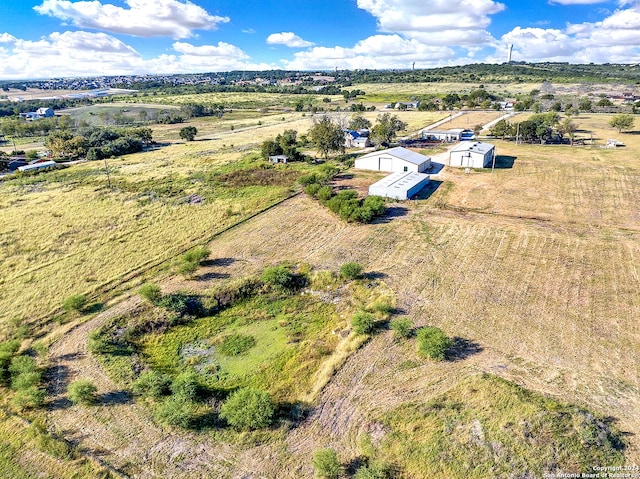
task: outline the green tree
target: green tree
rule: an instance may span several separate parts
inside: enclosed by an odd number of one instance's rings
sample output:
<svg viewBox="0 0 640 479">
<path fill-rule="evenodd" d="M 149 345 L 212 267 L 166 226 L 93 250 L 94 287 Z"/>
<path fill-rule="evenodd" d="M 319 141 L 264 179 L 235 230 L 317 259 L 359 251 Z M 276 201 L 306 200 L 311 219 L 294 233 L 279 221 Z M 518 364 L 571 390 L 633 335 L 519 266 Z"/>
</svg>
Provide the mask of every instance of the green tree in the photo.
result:
<svg viewBox="0 0 640 479">
<path fill-rule="evenodd" d="M 609 122 L 610 126 L 617 129 L 619 134 L 624 130 L 630 130 L 634 125 L 634 120 L 635 120 L 633 116 L 629 114 L 621 114 L 613 116 Z"/>
<path fill-rule="evenodd" d="M 378 144 L 385 143 L 390 143 L 396 136 L 398 132 L 407 129 L 407 124 L 399 119 L 398 117 L 389 113 L 385 113 L 378 116 L 376 123 L 371 132 L 371 137 L 374 142 Z"/>
<path fill-rule="evenodd" d="M 408 338 L 412 335 L 412 331 L 413 323 L 409 318 L 405 317 L 398 317 L 400 318 L 393 319 L 390 324 L 390 327 L 398 338 Z"/>
<path fill-rule="evenodd" d="M 566 136 L 570 139 L 570 144 L 573 145 L 575 135 L 577 128 L 576 124 L 572 122 L 570 118 L 565 118 L 559 125 L 557 129 L 561 135 Z"/>
<path fill-rule="evenodd" d="M 362 115 L 362 113 L 355 113 L 352 117 L 347 127 L 352 130 L 367 129 L 371 128 L 371 122 Z"/>
<path fill-rule="evenodd" d="M 140 396 L 149 397 L 156 399 L 169 394 L 170 392 L 171 379 L 168 375 L 160 373 L 156 371 L 149 371 L 140 375 L 133 383 L 132 388 L 133 393 Z"/>
<path fill-rule="evenodd" d="M 176 376 L 172 382 L 170 387 L 172 394 L 185 400 L 192 401 L 196 399 L 199 391 L 200 390 L 199 377 L 197 373 L 193 371 L 187 371 Z"/>
<path fill-rule="evenodd" d="M 441 329 L 434 327 L 424 327 L 419 329 L 417 336 L 418 353 L 422 355 L 434 360 L 441 361 L 446 358 L 446 351 L 452 346 L 452 342 Z"/>
<path fill-rule="evenodd" d="M 362 277 L 363 267 L 359 263 L 353 262 L 349 262 L 342 265 L 340 269 L 340 276 L 344 279 L 351 280 L 358 279 Z"/>
<path fill-rule="evenodd" d="M 186 428 L 190 426 L 196 410 L 194 403 L 181 397 L 170 397 L 159 405 L 156 409 L 154 415 L 157 421 L 166 425 Z"/>
<path fill-rule="evenodd" d="M 501 119 L 491 127 L 490 131 L 491 135 L 498 138 L 505 139 L 505 137 L 511 137 L 515 135 L 515 126 L 504 119 Z"/>
<path fill-rule="evenodd" d="M 345 148 L 344 144 L 345 142 L 342 128 L 331 120 L 331 118 L 325 115 L 318 120 L 314 120 L 314 124 L 310 129 L 309 134 L 311 141 L 319 153 L 327 160 L 329 152 L 344 152 Z"/>
<path fill-rule="evenodd" d="M 332 449 L 329 448 L 325 449 L 321 449 L 315 452 L 313 457 L 312 464 L 314 471 L 314 476 L 319 479 L 335 479 L 339 478 L 342 472 L 342 467 L 336 452 Z"/>
<path fill-rule="evenodd" d="M 181 129 L 179 133 L 180 137 L 180 138 L 185 140 L 188 141 L 193 141 L 195 137 L 197 134 L 197 128 L 194 126 L 188 126 L 181 128 Z"/>
<path fill-rule="evenodd" d="M 74 295 L 67 297 L 63 303 L 63 309 L 69 312 L 74 311 L 81 312 L 87 302 L 86 296 L 81 294 L 77 294 L 79 295 Z"/>
<path fill-rule="evenodd" d="M 75 404 L 91 405 L 95 403 L 97 398 L 96 396 L 97 388 L 91 381 L 84 379 L 79 379 L 69 384 L 67 391 L 70 400 Z"/>
<path fill-rule="evenodd" d="M 161 290 L 159 285 L 152 283 L 147 283 L 139 288 L 138 292 L 140 296 L 152 304 L 158 304 L 162 298 Z"/>
<path fill-rule="evenodd" d="M 221 408 L 220 416 L 227 421 L 229 425 L 238 430 L 252 430 L 265 428 L 271 425 L 274 419 L 275 413 L 275 407 L 271 396 L 266 392 L 248 388 L 241 388 L 230 395 Z"/>
<path fill-rule="evenodd" d="M 369 313 L 364 311 L 360 311 L 355 313 L 351 321 L 351 325 L 354 331 L 358 334 L 370 334 L 375 328 L 376 323 L 374 314 Z"/>
<path fill-rule="evenodd" d="M 592 110 L 592 101 L 588 98 L 585 97 L 580 99 L 578 105 L 579 110 L 582 111 L 587 112 L 591 112 Z"/>
<path fill-rule="evenodd" d="M 291 287 L 293 282 L 293 274 L 290 268 L 283 265 L 266 267 L 261 276 L 261 280 L 266 284 L 270 286 L 282 289 L 287 289 Z"/>
</svg>

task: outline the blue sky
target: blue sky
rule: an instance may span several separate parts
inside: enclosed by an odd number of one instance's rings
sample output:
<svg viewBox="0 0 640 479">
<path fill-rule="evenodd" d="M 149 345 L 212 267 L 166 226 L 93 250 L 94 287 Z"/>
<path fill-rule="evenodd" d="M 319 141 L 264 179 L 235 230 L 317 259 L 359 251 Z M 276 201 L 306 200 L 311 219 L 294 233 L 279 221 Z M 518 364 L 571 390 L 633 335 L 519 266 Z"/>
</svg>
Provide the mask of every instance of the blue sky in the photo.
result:
<svg viewBox="0 0 640 479">
<path fill-rule="evenodd" d="M 531 61 L 566 61 L 576 63 L 640 63 L 640 0 L 502 0 L 325 0 L 321 2 L 235 0 L 0 0 L 0 79 L 14 79 L 152 73 L 175 73 L 275 69 L 318 70 L 370 68 L 408 68 L 414 61 L 417 69 L 477 62 L 501 63 L 506 60 L 508 44 L 514 44 L 513 59 Z"/>
</svg>

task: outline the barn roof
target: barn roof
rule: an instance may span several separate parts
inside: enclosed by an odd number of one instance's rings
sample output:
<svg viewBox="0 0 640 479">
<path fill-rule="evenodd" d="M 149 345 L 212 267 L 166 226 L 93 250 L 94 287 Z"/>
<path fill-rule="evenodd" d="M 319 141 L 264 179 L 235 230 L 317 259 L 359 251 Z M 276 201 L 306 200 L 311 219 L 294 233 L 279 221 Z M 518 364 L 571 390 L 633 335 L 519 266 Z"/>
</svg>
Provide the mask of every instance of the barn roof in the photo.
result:
<svg viewBox="0 0 640 479">
<path fill-rule="evenodd" d="M 378 156 L 382 153 L 390 155 L 408 162 L 417 165 L 421 165 L 430 159 L 430 157 L 417 153 L 402 147 L 396 147 L 390 149 L 377 151 L 362 156 L 356 159 L 364 159 Z"/>
<path fill-rule="evenodd" d="M 489 152 L 496 147 L 493 144 L 473 141 L 463 141 L 450 150 L 452 152 L 456 152 L 465 151 L 477 153 L 485 154 Z"/>
</svg>

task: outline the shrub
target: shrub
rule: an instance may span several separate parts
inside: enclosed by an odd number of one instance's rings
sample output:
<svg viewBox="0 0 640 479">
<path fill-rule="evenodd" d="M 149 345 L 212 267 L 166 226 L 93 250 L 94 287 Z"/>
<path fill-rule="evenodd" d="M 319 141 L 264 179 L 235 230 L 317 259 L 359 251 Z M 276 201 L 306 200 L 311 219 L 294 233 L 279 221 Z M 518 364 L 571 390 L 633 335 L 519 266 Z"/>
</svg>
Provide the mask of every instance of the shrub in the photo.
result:
<svg viewBox="0 0 640 479">
<path fill-rule="evenodd" d="M 168 395 L 170 392 L 171 379 L 168 375 L 160 373 L 156 371 L 148 371 L 139 376 L 135 381 L 132 386 L 133 393 L 139 396 L 150 397 L 156 399 L 162 396 Z"/>
<path fill-rule="evenodd" d="M 353 330 L 358 334 L 370 334 L 374 330 L 375 326 L 375 317 L 370 313 L 363 311 L 359 311 L 352 317 L 351 323 Z"/>
<path fill-rule="evenodd" d="M 318 183 L 313 183 L 306 186 L 305 191 L 306 194 L 312 197 L 316 197 L 317 194 L 321 187 Z"/>
<path fill-rule="evenodd" d="M 395 319 L 391 321 L 390 326 L 394 332 L 396 337 L 401 338 L 409 338 L 412 334 L 412 327 L 413 325 L 410 319 L 406 317 L 401 317 Z"/>
<path fill-rule="evenodd" d="M 11 385 L 12 389 L 17 390 L 25 390 L 39 385 L 42 378 L 42 375 L 40 371 L 35 371 L 31 372 L 25 372 L 17 375 L 12 378 Z"/>
<path fill-rule="evenodd" d="M 171 384 L 170 389 L 174 396 L 191 401 L 195 400 L 198 394 L 200 387 L 198 374 L 192 371 L 188 371 L 180 374 L 175 378 Z"/>
<path fill-rule="evenodd" d="M 312 464 L 314 471 L 314 476 L 319 479 L 338 479 L 342 472 L 342 468 L 336 452 L 332 449 L 326 448 L 328 449 L 321 449 L 315 452 L 313 457 Z"/>
<path fill-rule="evenodd" d="M 363 208 L 369 209 L 372 212 L 373 216 L 380 216 L 384 214 L 386 210 L 385 199 L 379 196 L 367 196 L 364 200 L 362 204 Z"/>
<path fill-rule="evenodd" d="M 180 316 L 189 315 L 199 317 L 206 314 L 199 297 L 195 296 L 191 296 L 183 293 L 176 293 L 163 296 L 158 305 L 176 313 Z"/>
<path fill-rule="evenodd" d="M 195 262 L 182 261 L 179 265 L 177 269 L 177 273 L 187 278 L 191 277 L 197 270 L 199 265 Z"/>
<path fill-rule="evenodd" d="M 211 253 L 209 249 L 203 246 L 197 246 L 183 254 L 182 259 L 186 262 L 194 262 L 198 264 L 209 257 Z"/>
<path fill-rule="evenodd" d="M 97 399 L 96 395 L 97 389 L 95 385 L 91 381 L 84 379 L 80 379 L 69 384 L 67 391 L 70 400 L 75 404 L 93 405 Z"/>
<path fill-rule="evenodd" d="M 236 356 L 244 353 L 253 347 L 256 343 L 256 339 L 252 336 L 248 335 L 234 334 L 225 337 L 217 349 L 220 354 L 227 356 Z"/>
<path fill-rule="evenodd" d="M 35 361 L 32 357 L 24 355 L 20 355 L 12 358 L 10 362 L 9 369 L 12 376 L 17 376 L 21 374 L 36 372 L 39 370 Z"/>
<path fill-rule="evenodd" d="M 355 479 L 388 479 L 392 477 L 391 471 L 389 466 L 382 462 L 371 462 L 363 466 L 358 469 L 356 473 L 353 477 Z"/>
<path fill-rule="evenodd" d="M 158 304 L 162 298 L 161 290 L 159 285 L 152 283 L 148 283 L 139 288 L 138 292 L 141 297 L 149 302 L 153 304 Z"/>
<path fill-rule="evenodd" d="M 293 282 L 293 274 L 289 268 L 285 266 L 272 266 L 274 267 L 269 267 L 264 270 L 261 276 L 261 280 L 266 284 L 270 286 L 283 289 L 287 289 L 291 287 Z"/>
<path fill-rule="evenodd" d="M 46 394 L 44 389 L 40 389 L 36 385 L 18 390 L 11 402 L 13 407 L 21 411 L 27 409 L 31 409 L 39 407 L 44 403 L 45 396 Z"/>
<path fill-rule="evenodd" d="M 418 348 L 418 352 L 422 355 L 434 360 L 440 361 L 446 359 L 446 351 L 451 347 L 452 342 L 443 331 L 435 327 L 423 327 L 417 332 Z"/>
<path fill-rule="evenodd" d="M 78 295 L 73 295 L 65 299 L 63 303 L 63 309 L 68 312 L 75 311 L 80 313 L 88 301 L 85 295 L 80 294 Z"/>
<path fill-rule="evenodd" d="M 0 354 L 3 353 L 8 353 L 11 355 L 15 354 L 20 348 L 21 342 L 20 340 L 16 339 L 12 340 L 10 340 L 0 343 Z"/>
<path fill-rule="evenodd" d="M 349 280 L 353 280 L 358 279 L 362 277 L 363 267 L 359 263 L 353 262 L 349 262 L 342 265 L 340 269 L 340 276 L 345 279 Z"/>
<path fill-rule="evenodd" d="M 185 428 L 189 427 L 193 418 L 195 411 L 195 407 L 193 403 L 180 397 L 171 397 L 158 406 L 155 411 L 155 416 L 156 420 L 165 425 L 176 426 Z"/>
<path fill-rule="evenodd" d="M 332 198 L 333 192 L 332 188 L 329 186 L 322 186 L 317 192 L 317 198 L 322 202 L 326 202 L 330 200 Z"/>
<path fill-rule="evenodd" d="M 390 314 L 394 312 L 395 308 L 394 306 L 395 302 L 392 298 L 385 297 L 377 299 L 367 307 L 368 310 L 376 314 L 380 318 L 387 318 Z"/>
<path fill-rule="evenodd" d="M 271 425 L 274 419 L 275 409 L 271 396 L 266 392 L 248 388 L 243 388 L 232 393 L 222 406 L 220 416 L 227 421 L 229 425 L 238 430 L 253 430 L 267 427 Z"/>
</svg>

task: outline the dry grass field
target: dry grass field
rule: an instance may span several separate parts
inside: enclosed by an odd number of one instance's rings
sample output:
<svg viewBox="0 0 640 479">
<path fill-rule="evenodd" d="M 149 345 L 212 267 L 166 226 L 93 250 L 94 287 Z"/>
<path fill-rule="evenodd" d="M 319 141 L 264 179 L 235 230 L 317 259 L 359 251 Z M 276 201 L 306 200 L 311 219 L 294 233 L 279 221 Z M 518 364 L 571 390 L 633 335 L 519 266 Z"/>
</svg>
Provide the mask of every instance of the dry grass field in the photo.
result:
<svg viewBox="0 0 640 479">
<path fill-rule="evenodd" d="M 513 167 L 467 173 L 445 167 L 439 176 L 441 185 L 428 199 L 393 205 L 389 217 L 372 225 L 347 225 L 304 196 L 293 198 L 216 238 L 210 245 L 213 257 L 235 259 L 228 267 L 212 266 L 202 271 L 236 276 L 258 271 L 280 261 L 308 262 L 320 269 L 335 269 L 347 261 L 359 261 L 397 293 L 399 309 L 418 325 L 437 325 L 459 341 L 455 360 L 437 364 L 420 360 L 411 344 L 395 341 L 389 332 L 378 336 L 350 358 L 323 390 L 309 418 L 298 427 L 272 443 L 248 447 L 219 447 L 213 439 L 186 434 L 166 437 L 134 406 L 117 406 L 118 412 L 94 414 L 81 407 L 53 413 L 50 418 L 61 429 L 80 423 L 90 425 L 91 434 L 79 441 L 91 451 L 100 444 L 111 462 L 131 469 L 136 477 L 183 476 L 204 470 L 222 477 L 257 473 L 269 477 L 311 477 L 310 458 L 319 446 L 333 446 L 347 462 L 362 453 L 363 441 L 385 444 L 384 415 L 408 404 L 452 394 L 465 396 L 463 385 L 482 371 L 494 374 L 546 395 L 586 407 L 613 420 L 628 436 L 627 458 L 638 462 L 640 383 L 638 379 L 640 335 L 636 319 L 640 311 L 636 259 L 640 253 L 637 198 L 640 172 L 634 158 L 640 143 L 635 135 L 612 135 L 605 116 L 590 115 L 576 119 L 581 128 L 591 130 L 600 143 L 609 136 L 623 139 L 628 147 L 610 151 L 595 147 L 531 146 L 497 142 L 499 155 L 512 157 Z M 74 374 L 94 377 L 105 393 L 116 388 L 89 358 L 67 364 Z M 99 321 L 75 331 L 52 354 L 67 357 L 82 345 L 82 339 Z M 184 454 L 177 437 L 199 449 L 199 455 Z M 172 281 L 171 288 L 204 287 L 201 283 Z M 129 462 L 146 453 L 150 465 L 141 468 Z M 167 454 L 177 454 L 180 459 L 167 462 Z"/>
<path fill-rule="evenodd" d="M 264 140 L 289 127 L 305 133 L 313 117 L 293 112 L 254 116 L 246 111 L 197 121 L 198 141 L 184 143 L 178 140 L 179 124 L 154 127 L 157 138 L 171 145 L 145 153 L 108 161 L 115 189 L 108 190 L 102 164 L 84 164 L 49 174 L 48 182 L 37 176 L 0 183 L 0 244 L 0 309 L 3 322 L 16 318 L 46 323 L 69 294 L 86 293 L 99 301 L 135 291 L 134 287 L 153 273 L 165 291 L 208 289 L 226 277 L 246 276 L 282 261 L 313 264 L 316 269 L 336 271 L 346 261 L 357 261 L 395 292 L 399 311 L 418 326 L 435 325 L 457 340 L 453 360 L 434 364 L 417 356 L 414 341 L 397 341 L 385 330 L 352 355 L 318 394 L 308 417 L 295 428 L 273 430 L 268 442 L 252 436 L 221 440 L 216 434 L 186 432 L 157 426 L 143 407 L 124 399 L 121 385 L 113 382 L 86 350 L 87 335 L 114 315 L 131 310 L 139 300 L 135 295 L 112 308 L 50 330 L 53 381 L 47 418 L 49 427 L 131 477 L 312 477 L 311 456 L 319 447 L 335 447 L 344 463 L 358 459 L 369 442 L 399 460 L 389 443 L 398 411 L 417 410 L 415 404 L 449 397 L 475 404 L 468 411 L 466 429 L 484 416 L 478 412 L 492 383 L 478 379 L 481 372 L 496 375 L 553 398 L 582 406 L 611 419 L 626 435 L 628 461 L 640 462 L 640 382 L 637 372 L 640 366 L 639 285 L 636 260 L 640 255 L 640 168 L 636 160 L 640 135 L 617 133 L 607 126 L 607 115 L 581 115 L 575 119 L 582 137 L 595 139 L 594 147 L 520 145 L 497 141 L 500 168 L 493 171 L 443 169 L 433 180 L 434 192 L 421 200 L 391 204 L 388 216 L 369 225 L 346 224 L 304 194 L 293 197 L 245 221 L 241 221 L 291 195 L 292 183 L 232 190 L 210 180 L 240 162 L 251 163 L 248 154 Z M 210 264 L 201 269 L 197 278 L 187 280 L 171 274 L 170 259 L 189 247 L 207 242 L 214 258 L 230 258 L 228 265 Z M 64 385 L 79 376 L 92 379 L 105 400 L 99 407 L 65 406 Z M 395 112 L 413 132 L 444 117 L 438 112 Z M 498 113 L 474 112 L 450 127 L 470 127 L 493 120 Z M 376 174 L 351 172 L 343 181 L 364 190 Z M 27 454 L 20 461 L 28 478 L 38 457 Z M 609 137 L 625 141 L 626 147 L 613 150 L 600 148 Z M 92 477 L 94 465 L 78 464 L 76 477 Z M 392 95 L 380 85 L 358 87 L 379 95 Z M 2 418 L 0 431 L 17 427 L 11 418 Z M 394 88 L 409 93 L 429 85 L 410 85 Z M 474 477 L 460 470 L 450 477 Z M 527 93 L 536 85 L 517 85 Z M 374 122 L 379 111 L 364 114 Z"/>
</svg>

